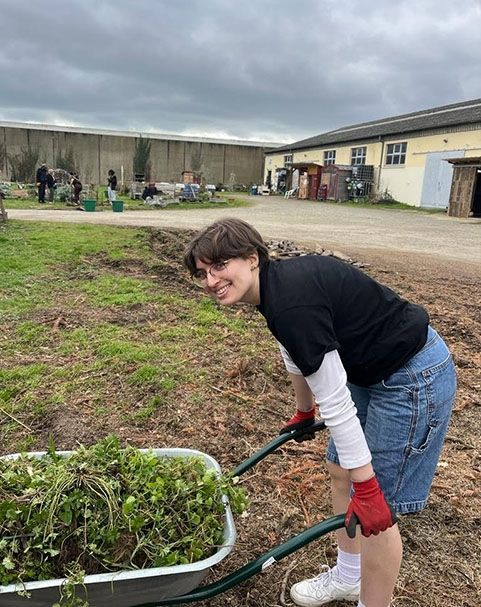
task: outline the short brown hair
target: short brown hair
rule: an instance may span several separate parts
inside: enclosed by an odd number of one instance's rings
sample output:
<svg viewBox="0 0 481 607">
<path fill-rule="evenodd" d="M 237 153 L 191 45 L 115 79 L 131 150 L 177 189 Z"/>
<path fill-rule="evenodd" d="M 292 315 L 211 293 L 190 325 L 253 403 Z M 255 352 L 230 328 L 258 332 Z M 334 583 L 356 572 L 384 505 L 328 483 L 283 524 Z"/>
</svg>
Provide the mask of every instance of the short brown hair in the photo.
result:
<svg viewBox="0 0 481 607">
<path fill-rule="evenodd" d="M 246 258 L 254 252 L 258 253 L 260 266 L 269 260 L 268 250 L 259 232 L 252 226 L 243 220 L 235 218 L 225 218 L 215 222 L 197 233 L 187 246 L 184 253 L 184 264 L 192 275 L 196 269 L 196 258 L 206 263 L 212 262 L 214 263 L 237 257 Z"/>
</svg>

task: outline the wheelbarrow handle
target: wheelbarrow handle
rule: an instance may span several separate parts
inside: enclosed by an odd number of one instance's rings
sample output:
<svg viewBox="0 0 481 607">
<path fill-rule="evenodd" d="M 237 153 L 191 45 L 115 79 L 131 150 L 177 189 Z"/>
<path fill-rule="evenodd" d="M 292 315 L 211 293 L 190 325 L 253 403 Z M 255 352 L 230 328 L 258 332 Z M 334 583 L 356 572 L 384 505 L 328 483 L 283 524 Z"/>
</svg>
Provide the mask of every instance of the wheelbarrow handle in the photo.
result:
<svg viewBox="0 0 481 607">
<path fill-rule="evenodd" d="M 235 477 L 239 476 L 255 466 L 256 464 L 285 443 L 291 440 L 294 440 L 306 434 L 306 429 L 304 428 L 279 435 L 261 449 L 236 467 L 230 474 Z M 308 428 L 309 433 L 314 433 L 326 428 L 324 422 L 317 422 L 310 426 Z"/>
<path fill-rule="evenodd" d="M 155 602 L 139 604 L 131 607 L 156 607 L 188 603 L 208 599 L 226 591 L 238 584 L 246 580 L 313 541 L 330 532 L 344 527 L 345 514 L 331 517 L 313 526 L 254 560 L 248 563 L 243 567 L 213 583 L 200 587 L 187 595 L 162 599 Z"/>
</svg>

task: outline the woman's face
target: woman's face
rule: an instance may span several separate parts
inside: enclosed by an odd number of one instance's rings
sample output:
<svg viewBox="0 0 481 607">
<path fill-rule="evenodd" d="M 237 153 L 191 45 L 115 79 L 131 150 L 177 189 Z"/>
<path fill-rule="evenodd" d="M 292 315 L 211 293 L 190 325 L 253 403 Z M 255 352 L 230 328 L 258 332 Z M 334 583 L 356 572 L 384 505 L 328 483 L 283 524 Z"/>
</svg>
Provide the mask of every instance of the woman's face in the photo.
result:
<svg viewBox="0 0 481 607">
<path fill-rule="evenodd" d="M 228 259 L 222 264 L 218 264 L 206 263 L 196 258 L 196 269 L 205 272 L 205 279 L 202 284 L 205 291 L 222 305 L 231 305 L 242 302 L 257 305 L 260 301 L 259 282 L 258 257 L 257 253 L 245 259 L 239 257 Z"/>
</svg>

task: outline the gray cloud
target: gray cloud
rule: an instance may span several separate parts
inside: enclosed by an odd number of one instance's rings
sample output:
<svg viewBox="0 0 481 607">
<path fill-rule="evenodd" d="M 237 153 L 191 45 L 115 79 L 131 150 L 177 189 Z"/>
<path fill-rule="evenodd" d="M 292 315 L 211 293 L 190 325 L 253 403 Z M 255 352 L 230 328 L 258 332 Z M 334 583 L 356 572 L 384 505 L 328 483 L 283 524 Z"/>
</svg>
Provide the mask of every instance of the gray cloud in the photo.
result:
<svg viewBox="0 0 481 607">
<path fill-rule="evenodd" d="M 301 3 L 285 0 L 247 0 L 244 4 L 226 0 L 106 0 L 45 0 L 39 3 L 26 0 L 0 0 L 0 119 L 77 125 L 98 128 L 126 129 L 289 141 L 306 137 L 341 126 L 481 96 L 481 66 L 478 55 L 479 32 L 481 28 L 481 6 L 479 0 L 467 0 L 460 5 L 444 0 L 397 1 L 383 0 L 305 0 Z"/>
</svg>

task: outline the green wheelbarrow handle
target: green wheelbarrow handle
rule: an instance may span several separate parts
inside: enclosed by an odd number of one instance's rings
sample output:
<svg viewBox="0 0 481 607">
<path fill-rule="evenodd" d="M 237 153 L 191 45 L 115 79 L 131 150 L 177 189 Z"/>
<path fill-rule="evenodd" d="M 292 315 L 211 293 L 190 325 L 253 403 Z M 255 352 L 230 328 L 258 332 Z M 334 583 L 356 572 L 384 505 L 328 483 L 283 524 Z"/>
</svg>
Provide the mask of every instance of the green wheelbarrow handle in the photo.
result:
<svg viewBox="0 0 481 607">
<path fill-rule="evenodd" d="M 190 593 L 181 596 L 168 598 L 148 603 L 139 604 L 131 607 L 158 607 L 166 605 L 176 605 L 209 599 L 228 590 L 258 573 L 327 533 L 344 527 L 345 514 L 331 517 L 313 526 L 254 560 L 239 569 L 219 580 L 208 585 L 199 588 Z"/>
<path fill-rule="evenodd" d="M 228 590 L 258 573 L 320 537 L 330 532 L 344 527 L 345 514 L 331 517 L 313 526 L 266 553 L 218 581 L 199 588 L 188 594 L 159 600 L 154 602 L 138 604 L 131 607 L 158 607 L 166 605 L 175 605 L 194 602 L 209 599 Z M 232 471 L 232 476 L 239 476 L 254 466 L 269 454 L 288 441 L 298 438 L 306 433 L 305 429 L 285 433 L 278 436 Z M 325 428 L 324 422 L 318 422 L 309 428 L 309 432 L 316 432 Z"/>
<path fill-rule="evenodd" d="M 264 447 L 255 453 L 249 458 L 236 467 L 231 473 L 232 476 L 239 476 L 256 465 L 256 464 L 285 443 L 291 440 L 295 440 L 306 434 L 306 431 L 313 433 L 326 429 L 324 422 L 316 422 L 306 430 L 307 429 L 301 429 L 282 434 L 279 435 L 270 442 Z"/>
</svg>

